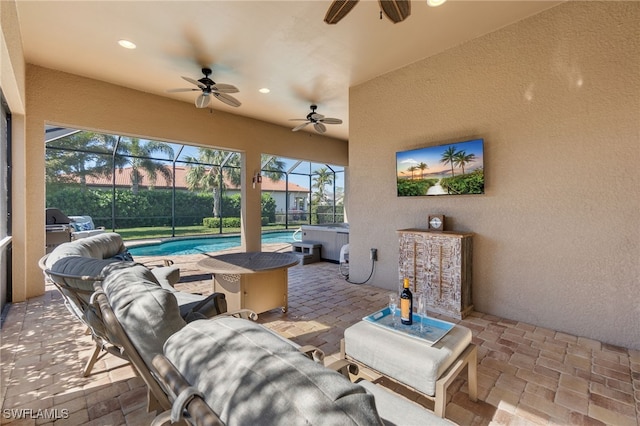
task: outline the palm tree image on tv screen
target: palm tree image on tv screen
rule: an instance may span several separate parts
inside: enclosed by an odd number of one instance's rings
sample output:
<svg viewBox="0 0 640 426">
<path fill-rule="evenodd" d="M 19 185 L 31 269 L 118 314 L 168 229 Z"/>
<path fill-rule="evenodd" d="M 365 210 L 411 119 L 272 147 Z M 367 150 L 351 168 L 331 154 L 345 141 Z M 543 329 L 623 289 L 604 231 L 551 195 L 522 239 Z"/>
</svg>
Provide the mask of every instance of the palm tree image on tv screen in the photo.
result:
<svg viewBox="0 0 640 426">
<path fill-rule="evenodd" d="M 467 141 L 397 152 L 396 156 L 397 196 L 423 196 L 484 194 L 483 139 L 476 139 Z"/>
</svg>

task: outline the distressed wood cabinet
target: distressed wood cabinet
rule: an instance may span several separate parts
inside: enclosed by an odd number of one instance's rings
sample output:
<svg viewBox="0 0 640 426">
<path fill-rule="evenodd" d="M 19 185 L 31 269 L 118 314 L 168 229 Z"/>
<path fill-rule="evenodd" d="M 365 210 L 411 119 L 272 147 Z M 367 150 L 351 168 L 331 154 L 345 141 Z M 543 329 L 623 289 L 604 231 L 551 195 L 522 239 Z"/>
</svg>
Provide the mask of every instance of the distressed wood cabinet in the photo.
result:
<svg viewBox="0 0 640 426">
<path fill-rule="evenodd" d="M 432 232 L 421 229 L 404 229 L 399 231 L 399 286 L 405 278 L 409 278 L 414 296 L 414 304 L 420 294 L 426 295 L 427 301 L 427 310 L 446 315 L 460 320 L 473 310 L 472 297 L 472 233 L 438 232 Z"/>
</svg>

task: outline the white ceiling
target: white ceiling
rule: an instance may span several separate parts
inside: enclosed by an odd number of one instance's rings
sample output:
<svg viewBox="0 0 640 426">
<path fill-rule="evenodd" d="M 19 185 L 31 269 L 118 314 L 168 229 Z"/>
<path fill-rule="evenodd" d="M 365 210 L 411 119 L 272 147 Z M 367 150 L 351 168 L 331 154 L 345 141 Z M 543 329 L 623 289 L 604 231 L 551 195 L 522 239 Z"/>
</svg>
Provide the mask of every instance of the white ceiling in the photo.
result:
<svg viewBox="0 0 640 426">
<path fill-rule="evenodd" d="M 428 7 L 425 0 L 412 2 L 412 14 L 403 22 L 394 24 L 386 18 L 380 19 L 378 1 L 362 1 L 337 25 L 327 25 L 322 21 L 331 1 L 42 1 L 18 0 L 18 9 L 26 62 L 100 80 L 151 93 L 193 103 L 198 93 L 166 93 L 168 89 L 190 86 L 180 76 L 202 78 L 199 60 L 213 66 L 213 81 L 236 85 L 241 91 L 233 95 L 243 104 L 237 109 L 213 99 L 210 104 L 213 108 L 294 128 L 296 123 L 287 120 L 306 117 L 311 103 L 318 103 L 318 113 L 344 120 L 342 125 L 328 125 L 327 135 L 347 140 L 349 135 L 349 87 L 435 54 L 540 12 L 559 3 L 550 1 L 450 1 L 437 8 Z M 137 43 L 137 50 L 127 50 L 116 44 L 122 38 Z M 258 92 L 261 87 L 270 87 L 271 93 L 265 95 Z"/>
</svg>

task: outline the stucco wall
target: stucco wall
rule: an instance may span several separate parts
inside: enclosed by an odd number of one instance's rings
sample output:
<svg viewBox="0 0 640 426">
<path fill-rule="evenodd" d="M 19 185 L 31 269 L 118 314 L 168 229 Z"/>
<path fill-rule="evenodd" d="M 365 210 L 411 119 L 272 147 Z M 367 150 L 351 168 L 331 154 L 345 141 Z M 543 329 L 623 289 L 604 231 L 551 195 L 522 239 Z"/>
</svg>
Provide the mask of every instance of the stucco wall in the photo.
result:
<svg viewBox="0 0 640 426">
<path fill-rule="evenodd" d="M 640 174 L 637 169 L 640 162 L 640 2 L 571 2 L 353 88 L 350 93 L 350 169 L 349 200 L 351 273 L 354 280 L 366 279 L 370 271 L 369 248 L 378 248 L 379 261 L 371 283 L 390 289 L 398 286 L 397 228 L 425 227 L 427 214 L 446 214 L 449 230 L 474 232 L 473 279 L 473 300 L 476 310 L 640 350 Z M 395 151 L 477 138 L 485 138 L 486 193 L 481 196 L 462 196 L 403 198 L 396 197 Z"/>
</svg>

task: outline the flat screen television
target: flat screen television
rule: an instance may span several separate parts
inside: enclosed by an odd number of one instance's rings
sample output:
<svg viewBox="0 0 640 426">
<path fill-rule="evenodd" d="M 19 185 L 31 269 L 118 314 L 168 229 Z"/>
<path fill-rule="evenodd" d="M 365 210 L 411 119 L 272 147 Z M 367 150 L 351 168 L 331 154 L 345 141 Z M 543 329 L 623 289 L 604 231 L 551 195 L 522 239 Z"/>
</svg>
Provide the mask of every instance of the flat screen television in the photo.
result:
<svg viewBox="0 0 640 426">
<path fill-rule="evenodd" d="M 397 196 L 428 196 L 480 194 L 484 194 L 483 138 L 398 152 L 396 152 Z"/>
</svg>

